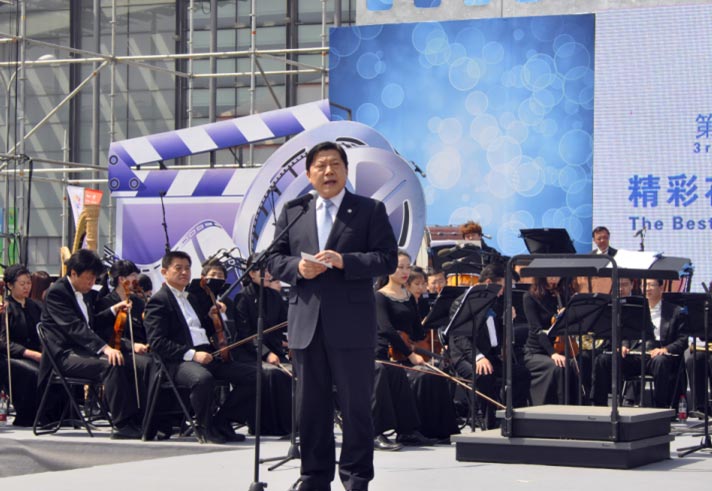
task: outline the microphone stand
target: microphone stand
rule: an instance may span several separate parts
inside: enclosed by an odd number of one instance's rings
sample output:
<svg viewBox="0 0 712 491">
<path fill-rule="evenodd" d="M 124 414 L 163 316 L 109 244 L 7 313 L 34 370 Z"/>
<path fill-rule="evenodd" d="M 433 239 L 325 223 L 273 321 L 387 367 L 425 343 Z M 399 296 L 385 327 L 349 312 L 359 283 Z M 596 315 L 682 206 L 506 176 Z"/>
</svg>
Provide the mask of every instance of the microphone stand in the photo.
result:
<svg viewBox="0 0 712 491">
<path fill-rule="evenodd" d="M 299 448 L 297 422 L 297 402 L 296 404 L 297 379 L 296 374 L 293 370 L 291 378 L 291 422 L 290 445 L 286 455 L 261 459 L 259 463 L 265 463 L 274 461 L 278 462 L 268 468 L 268 471 L 272 471 L 293 459 L 301 459 Z"/>
<path fill-rule="evenodd" d="M 252 263 L 242 274 L 217 300 L 224 298 L 254 270 L 260 270 L 260 277 L 258 303 L 256 375 L 255 439 L 254 452 L 254 478 L 248 491 L 264 491 L 267 485 L 259 480 L 261 429 L 262 385 L 262 360 L 261 355 L 264 342 L 264 278 L 267 260 L 271 255 L 278 241 L 287 234 L 290 230 L 307 212 L 309 201 L 305 201 L 300 212 L 272 241 L 265 250 L 258 254 Z"/>
<path fill-rule="evenodd" d="M 165 252 L 167 255 L 170 251 L 170 245 L 167 226 L 166 214 L 163 197 L 165 196 L 166 192 L 161 190 L 159 193 L 160 203 L 161 201 L 162 217 L 163 218 L 162 225 L 164 230 L 165 238 Z"/>
</svg>

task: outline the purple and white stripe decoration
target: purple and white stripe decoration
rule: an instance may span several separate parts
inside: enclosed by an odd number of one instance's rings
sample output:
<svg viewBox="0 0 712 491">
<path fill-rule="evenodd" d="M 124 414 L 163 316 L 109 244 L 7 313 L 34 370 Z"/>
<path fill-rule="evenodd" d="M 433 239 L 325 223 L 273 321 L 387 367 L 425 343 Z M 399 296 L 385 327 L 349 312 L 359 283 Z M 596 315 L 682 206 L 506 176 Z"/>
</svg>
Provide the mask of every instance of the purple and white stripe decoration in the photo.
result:
<svg viewBox="0 0 712 491">
<path fill-rule="evenodd" d="M 109 152 L 109 188 L 113 197 L 153 197 L 164 191 L 167 196 L 225 196 L 233 188 L 229 184 L 234 176 L 235 169 L 178 170 L 178 169 L 142 171 L 133 168 L 138 165 L 174 159 L 290 135 L 314 128 L 329 122 L 330 112 L 328 99 L 301 105 L 199 126 L 134 138 L 112 143 Z"/>
</svg>

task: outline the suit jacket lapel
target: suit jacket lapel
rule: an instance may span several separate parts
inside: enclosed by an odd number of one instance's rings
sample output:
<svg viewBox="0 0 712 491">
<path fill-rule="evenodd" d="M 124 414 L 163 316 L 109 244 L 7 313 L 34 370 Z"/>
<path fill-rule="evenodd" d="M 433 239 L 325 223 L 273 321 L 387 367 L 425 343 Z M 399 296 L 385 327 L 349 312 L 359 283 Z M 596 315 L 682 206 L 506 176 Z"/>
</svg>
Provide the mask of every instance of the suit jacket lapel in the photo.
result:
<svg viewBox="0 0 712 491">
<path fill-rule="evenodd" d="M 356 200 L 353 199 L 353 195 L 348 191 L 346 191 L 343 199 L 338 211 L 328 239 L 326 245 L 326 249 L 335 249 L 337 243 L 349 222 L 355 215 L 357 211 L 356 206 Z"/>
<path fill-rule="evenodd" d="M 190 330 L 181 309 L 179 304 L 173 293 L 170 289 L 168 285 L 164 284 L 162 288 L 166 289 L 167 298 L 172 310 L 174 311 L 182 330 L 188 345 L 192 348 L 193 346 L 192 337 L 190 333 Z"/>
<path fill-rule="evenodd" d="M 67 276 L 66 276 L 61 279 L 65 282 L 64 286 L 67 292 L 69 297 L 71 298 L 72 304 L 77 314 L 80 318 L 85 319 L 84 314 L 79 304 L 73 288 Z M 89 318 L 88 325 L 91 329 L 91 315 L 89 306 L 86 299 L 86 295 L 84 295 L 85 301 L 85 305 L 87 305 L 87 313 Z"/>
<path fill-rule="evenodd" d="M 317 201 L 316 199 L 312 199 L 308 206 L 306 214 L 302 219 L 306 225 L 307 229 L 305 236 L 308 240 L 307 248 L 305 246 L 305 252 L 309 252 L 315 255 L 319 250 L 318 232 L 316 214 L 316 205 Z"/>
</svg>

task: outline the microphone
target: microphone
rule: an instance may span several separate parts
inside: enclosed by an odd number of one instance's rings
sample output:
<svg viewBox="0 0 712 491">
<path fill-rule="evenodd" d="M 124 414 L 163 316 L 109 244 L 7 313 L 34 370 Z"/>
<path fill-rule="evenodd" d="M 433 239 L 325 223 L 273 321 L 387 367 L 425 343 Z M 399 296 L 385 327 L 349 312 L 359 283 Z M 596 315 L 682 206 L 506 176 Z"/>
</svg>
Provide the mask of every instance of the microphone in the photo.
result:
<svg viewBox="0 0 712 491">
<path fill-rule="evenodd" d="M 285 206 L 288 209 L 299 206 L 306 206 L 309 202 L 313 200 L 317 192 L 313 190 L 297 198 L 291 200 L 286 203 Z"/>
<path fill-rule="evenodd" d="M 644 236 L 646 232 L 646 227 L 644 226 L 643 228 L 637 231 L 634 235 L 634 237 Z"/>
<path fill-rule="evenodd" d="M 481 234 L 482 237 L 487 239 L 490 240 L 492 239 L 492 236 L 488 234 L 483 234 L 485 233 Z"/>
</svg>

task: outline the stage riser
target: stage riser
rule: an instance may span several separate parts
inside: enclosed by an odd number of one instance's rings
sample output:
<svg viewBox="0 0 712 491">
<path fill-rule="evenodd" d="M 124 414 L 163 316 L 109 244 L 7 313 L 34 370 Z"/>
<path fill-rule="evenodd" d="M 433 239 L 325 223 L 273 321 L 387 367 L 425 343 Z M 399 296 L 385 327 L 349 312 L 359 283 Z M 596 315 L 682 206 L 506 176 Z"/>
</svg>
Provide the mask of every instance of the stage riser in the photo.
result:
<svg viewBox="0 0 712 491">
<path fill-rule="evenodd" d="M 667 459 L 670 457 L 669 443 L 659 443 L 633 450 L 610 447 L 589 448 L 558 446 L 554 447 L 544 444 L 512 444 L 509 440 L 502 437 L 502 441 L 498 443 L 488 442 L 466 442 L 456 441 L 456 460 L 464 462 L 478 462 L 523 464 L 622 469 L 633 468 Z"/>
<path fill-rule="evenodd" d="M 675 413 L 670 409 L 640 408 L 620 408 L 616 438 L 610 415 L 610 408 L 602 407 L 547 405 L 515 409 L 513 413 L 511 437 L 586 440 L 630 442 L 670 434 L 671 420 Z M 497 416 L 502 419 L 504 411 L 498 411 Z"/>
<path fill-rule="evenodd" d="M 583 440 L 613 441 L 613 432 L 611 423 L 543 420 L 526 420 L 514 419 L 512 435 L 518 437 L 566 439 Z M 627 442 L 669 434 L 671 429 L 670 418 L 633 423 L 619 423 L 619 436 L 618 441 Z"/>
</svg>

